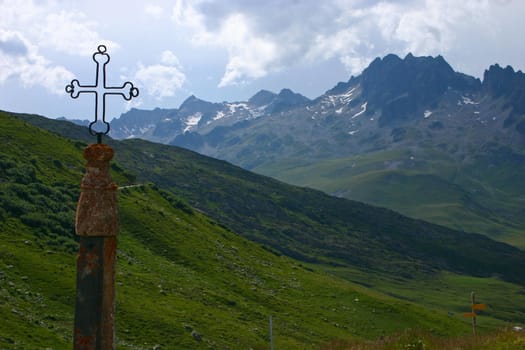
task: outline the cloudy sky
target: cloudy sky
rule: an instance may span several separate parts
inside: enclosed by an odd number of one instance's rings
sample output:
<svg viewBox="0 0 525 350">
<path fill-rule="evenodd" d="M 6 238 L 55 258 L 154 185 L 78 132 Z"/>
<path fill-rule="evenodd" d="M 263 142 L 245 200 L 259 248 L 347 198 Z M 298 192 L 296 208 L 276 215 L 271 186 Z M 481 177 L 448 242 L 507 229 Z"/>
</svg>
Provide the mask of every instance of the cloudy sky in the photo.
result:
<svg viewBox="0 0 525 350">
<path fill-rule="evenodd" d="M 191 94 L 212 102 L 246 100 L 262 88 L 276 92 L 283 88 L 289 88 L 311 98 L 317 97 L 340 81 L 347 81 L 351 75 L 358 75 L 376 57 L 394 53 L 402 57 L 411 51 L 415 56 L 442 55 L 456 70 L 478 77 L 492 64 L 511 65 L 517 70 L 525 71 L 525 44 L 523 40 L 525 29 L 525 0 L 401 0 L 395 1 L 351 0 L 137 0 L 118 1 L 97 0 L 0 0 L 0 110 L 35 113 L 47 116 L 89 119 L 93 117 L 93 97 L 84 94 L 74 101 L 63 89 L 75 77 L 84 85 L 94 84 L 95 65 L 91 57 L 100 43 L 106 45 L 111 58 L 108 68 L 107 85 L 118 86 L 128 79 L 140 89 L 140 96 L 128 103 L 118 97 L 109 97 L 107 115 L 110 120 L 131 107 L 150 109 L 157 107 L 175 108 Z"/>
</svg>

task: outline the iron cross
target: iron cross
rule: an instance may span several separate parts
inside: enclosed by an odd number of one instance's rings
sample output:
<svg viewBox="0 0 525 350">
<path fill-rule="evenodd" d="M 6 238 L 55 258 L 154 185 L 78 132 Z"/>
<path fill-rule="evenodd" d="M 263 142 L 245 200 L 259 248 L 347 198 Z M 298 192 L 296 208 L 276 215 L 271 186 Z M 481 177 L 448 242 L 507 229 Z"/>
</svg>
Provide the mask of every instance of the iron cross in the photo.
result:
<svg viewBox="0 0 525 350">
<path fill-rule="evenodd" d="M 98 143 L 101 143 L 101 136 L 109 133 L 110 129 L 110 125 L 105 118 L 105 109 L 106 95 L 121 95 L 124 99 L 128 101 L 139 95 L 139 91 L 129 80 L 119 87 L 106 86 L 106 66 L 110 60 L 110 56 L 106 53 L 107 49 L 105 45 L 99 45 L 92 57 L 97 66 L 95 85 L 81 85 L 77 79 L 72 80 L 70 84 L 65 87 L 66 92 L 70 94 L 72 98 L 78 98 L 81 93 L 94 93 L 96 98 L 95 101 L 95 120 L 89 124 L 89 131 L 93 136 L 97 135 Z M 105 131 L 95 131 L 94 126 L 100 119 L 105 125 Z"/>
</svg>

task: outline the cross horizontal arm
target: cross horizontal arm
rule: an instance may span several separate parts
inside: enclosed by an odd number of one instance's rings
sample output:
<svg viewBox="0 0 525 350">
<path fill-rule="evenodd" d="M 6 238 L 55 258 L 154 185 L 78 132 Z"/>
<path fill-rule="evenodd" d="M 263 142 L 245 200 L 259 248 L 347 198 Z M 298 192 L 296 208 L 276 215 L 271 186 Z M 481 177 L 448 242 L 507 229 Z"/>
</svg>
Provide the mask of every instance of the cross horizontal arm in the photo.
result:
<svg viewBox="0 0 525 350">
<path fill-rule="evenodd" d="M 121 95 L 124 99 L 128 101 L 132 99 L 133 97 L 137 97 L 139 95 L 139 91 L 138 88 L 134 87 L 133 83 L 128 81 L 127 81 L 120 87 L 105 87 L 104 90 L 104 95 Z"/>
<path fill-rule="evenodd" d="M 96 86 L 89 86 L 80 85 L 79 81 L 77 79 L 73 79 L 69 85 L 67 85 L 65 89 L 67 93 L 69 93 L 72 98 L 78 98 L 80 93 L 97 93 Z"/>
</svg>

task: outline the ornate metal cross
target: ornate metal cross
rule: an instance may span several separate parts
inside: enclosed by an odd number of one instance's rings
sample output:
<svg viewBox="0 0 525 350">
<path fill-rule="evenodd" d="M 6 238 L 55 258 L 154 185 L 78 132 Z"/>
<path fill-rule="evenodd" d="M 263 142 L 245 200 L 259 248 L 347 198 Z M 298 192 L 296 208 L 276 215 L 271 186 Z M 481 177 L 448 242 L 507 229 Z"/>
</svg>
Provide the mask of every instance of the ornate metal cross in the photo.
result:
<svg viewBox="0 0 525 350">
<path fill-rule="evenodd" d="M 106 95 L 120 95 L 127 101 L 139 95 L 139 90 L 129 81 L 120 86 L 115 87 L 106 85 L 106 66 L 111 60 L 104 45 L 99 45 L 97 51 L 92 55 L 97 67 L 95 85 L 82 85 L 75 78 L 65 89 L 75 100 L 81 93 L 95 93 L 95 120 L 89 124 L 89 132 L 97 138 L 98 144 L 92 144 L 84 150 L 84 157 L 87 161 L 86 170 L 81 187 L 82 191 L 77 206 L 75 227 L 76 233 L 79 237 L 79 252 L 77 260 L 77 294 L 75 308 L 74 350 L 115 350 L 115 280 L 117 236 L 119 230 L 117 185 L 113 183 L 109 172 L 110 162 L 114 155 L 114 150 L 109 146 L 101 143 L 102 135 L 110 133 L 110 124 L 105 120 Z M 100 121 L 103 125 L 96 125 Z"/>
<path fill-rule="evenodd" d="M 94 93 L 96 98 L 95 101 L 95 120 L 89 124 L 89 131 L 93 136 L 97 135 L 98 143 L 101 143 L 101 136 L 109 133 L 110 129 L 110 125 L 105 118 L 105 101 L 106 95 L 121 95 L 124 99 L 128 101 L 139 95 L 139 91 L 129 80 L 119 87 L 106 86 L 106 66 L 110 60 L 110 56 L 106 53 L 107 49 L 105 45 L 99 45 L 96 52 L 92 56 L 97 66 L 95 85 L 81 85 L 77 79 L 72 80 L 70 84 L 65 87 L 66 92 L 70 94 L 72 98 L 78 98 L 81 93 Z M 94 126 L 100 119 L 105 125 L 105 131 L 98 131 L 94 130 Z"/>
</svg>

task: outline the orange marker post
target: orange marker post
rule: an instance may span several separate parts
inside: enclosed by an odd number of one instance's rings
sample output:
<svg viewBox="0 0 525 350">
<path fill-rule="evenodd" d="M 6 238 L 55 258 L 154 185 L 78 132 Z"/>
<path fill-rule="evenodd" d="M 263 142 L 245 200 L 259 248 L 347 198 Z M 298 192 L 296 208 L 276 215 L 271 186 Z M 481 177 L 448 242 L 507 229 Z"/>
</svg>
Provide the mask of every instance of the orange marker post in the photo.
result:
<svg viewBox="0 0 525 350">
<path fill-rule="evenodd" d="M 472 318 L 473 332 L 474 335 L 476 335 L 476 325 L 477 327 L 476 321 L 477 313 L 476 315 L 476 310 L 485 310 L 486 308 L 486 304 L 477 304 L 475 301 L 475 292 L 471 292 L 471 312 L 464 313 L 463 316 Z"/>
<path fill-rule="evenodd" d="M 473 304 L 473 309 L 476 310 L 485 310 L 486 308 L 486 304 Z"/>
</svg>

